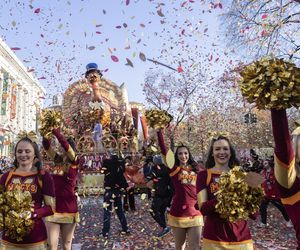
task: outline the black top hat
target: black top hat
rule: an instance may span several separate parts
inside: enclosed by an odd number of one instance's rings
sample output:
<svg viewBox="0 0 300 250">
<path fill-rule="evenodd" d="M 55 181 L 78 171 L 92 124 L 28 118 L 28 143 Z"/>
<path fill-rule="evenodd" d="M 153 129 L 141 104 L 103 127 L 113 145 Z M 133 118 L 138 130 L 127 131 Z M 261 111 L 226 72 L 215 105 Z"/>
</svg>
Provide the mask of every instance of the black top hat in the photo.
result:
<svg viewBox="0 0 300 250">
<path fill-rule="evenodd" d="M 100 75 L 101 77 L 102 75 L 102 74 L 98 68 L 98 65 L 95 63 L 90 63 L 86 65 L 86 71 L 85 76 L 86 78 L 88 74 L 93 71 L 97 71 Z"/>
</svg>

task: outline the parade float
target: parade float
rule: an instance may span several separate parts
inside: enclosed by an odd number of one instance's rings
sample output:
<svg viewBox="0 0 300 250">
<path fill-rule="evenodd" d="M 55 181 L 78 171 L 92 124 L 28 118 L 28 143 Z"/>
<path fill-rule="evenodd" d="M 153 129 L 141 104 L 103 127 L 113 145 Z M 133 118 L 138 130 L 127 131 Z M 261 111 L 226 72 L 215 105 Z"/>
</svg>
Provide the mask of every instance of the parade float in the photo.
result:
<svg viewBox="0 0 300 250">
<path fill-rule="evenodd" d="M 109 152 L 115 152 L 121 157 L 131 156 L 132 160 L 132 167 L 124 174 L 137 184 L 143 184 L 144 180 L 142 172 L 142 156 L 141 151 L 144 140 L 147 136 L 147 127 L 145 122 L 145 118 L 141 115 L 143 110 L 143 105 L 139 103 L 129 103 L 127 91 L 124 82 L 120 87 L 105 78 L 101 78 L 97 83 L 93 85 L 86 79 L 80 79 L 69 86 L 63 95 L 62 106 L 53 108 L 50 115 L 49 109 L 45 110 L 44 115 L 41 120 L 41 130 L 43 135 L 46 135 L 50 127 L 57 127 L 61 117 L 63 134 L 67 137 L 72 137 L 76 143 L 76 150 L 79 158 L 81 176 L 78 187 L 78 192 L 82 194 L 96 194 L 102 191 L 104 177 L 101 171 L 103 159 L 107 157 Z M 138 125 L 140 119 L 143 131 L 143 136 L 138 136 Z M 101 101 L 100 103 L 95 101 L 98 96 Z M 58 120 L 58 124 L 54 125 L 54 119 Z"/>
</svg>

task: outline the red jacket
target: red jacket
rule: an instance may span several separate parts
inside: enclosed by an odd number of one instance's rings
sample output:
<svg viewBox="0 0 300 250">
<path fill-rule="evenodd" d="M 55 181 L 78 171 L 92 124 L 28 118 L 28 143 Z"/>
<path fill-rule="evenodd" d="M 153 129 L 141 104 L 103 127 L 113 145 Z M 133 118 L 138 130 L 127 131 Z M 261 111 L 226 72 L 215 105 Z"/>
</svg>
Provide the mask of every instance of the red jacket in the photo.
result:
<svg viewBox="0 0 300 250">
<path fill-rule="evenodd" d="M 278 200 L 280 199 L 280 196 L 276 185 L 276 181 L 274 173 L 274 169 L 267 169 L 269 170 L 264 169 L 262 174 L 265 179 L 264 183 L 262 185 L 263 188 L 265 193 L 265 198 L 269 199 Z"/>
</svg>

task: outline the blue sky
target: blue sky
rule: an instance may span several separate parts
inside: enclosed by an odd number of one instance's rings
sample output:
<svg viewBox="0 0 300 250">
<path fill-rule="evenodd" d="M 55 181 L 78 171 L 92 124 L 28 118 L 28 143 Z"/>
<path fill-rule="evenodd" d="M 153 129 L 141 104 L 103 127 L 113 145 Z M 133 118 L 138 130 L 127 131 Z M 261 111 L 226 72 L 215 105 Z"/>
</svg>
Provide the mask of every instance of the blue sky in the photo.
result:
<svg viewBox="0 0 300 250">
<path fill-rule="evenodd" d="M 15 52 L 28 69 L 33 69 L 35 74 L 47 91 L 47 104 L 53 94 L 64 91 L 71 83 L 80 78 L 85 71 L 85 65 L 90 62 L 96 62 L 103 71 L 104 76 L 119 85 L 125 82 L 128 89 L 130 101 L 144 102 L 141 85 L 146 71 L 157 66 L 149 62 L 142 61 L 139 57 L 141 52 L 148 58 L 156 59 L 175 68 L 182 64 L 183 68 L 190 67 L 196 62 L 190 59 L 192 53 L 198 56 L 197 60 L 215 77 L 216 71 L 222 71 L 229 60 L 224 54 L 228 53 L 224 44 L 219 26 L 218 16 L 224 11 L 225 6 L 218 5 L 221 1 L 213 1 L 214 5 L 199 0 L 175 1 L 137 0 L 124 1 L 112 0 L 53 0 L 49 1 L 25 0 L 1 0 L 0 5 L 0 37 L 12 48 L 16 48 Z M 133 67 L 125 66 L 126 58 L 133 62 Z M 112 54 L 120 60 L 116 63 L 111 59 Z M 160 66 L 165 72 L 169 70 Z"/>
</svg>

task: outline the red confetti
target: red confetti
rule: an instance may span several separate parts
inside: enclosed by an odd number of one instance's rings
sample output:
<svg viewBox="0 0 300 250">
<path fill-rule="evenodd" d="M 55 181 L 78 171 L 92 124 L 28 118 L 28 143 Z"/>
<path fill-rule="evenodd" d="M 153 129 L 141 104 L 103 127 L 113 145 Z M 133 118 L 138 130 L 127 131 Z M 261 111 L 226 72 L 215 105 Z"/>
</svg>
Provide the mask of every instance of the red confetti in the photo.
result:
<svg viewBox="0 0 300 250">
<path fill-rule="evenodd" d="M 112 61 L 117 62 L 119 61 L 118 57 L 117 57 L 113 55 L 111 57 Z"/>
<path fill-rule="evenodd" d="M 266 30 L 264 30 L 261 32 L 261 36 L 265 36 L 269 34 L 268 33 Z"/>
<path fill-rule="evenodd" d="M 11 49 L 11 50 L 16 51 L 22 49 L 18 47 L 14 47 L 12 48 Z"/>
<path fill-rule="evenodd" d="M 178 73 L 184 72 L 183 71 L 183 69 L 180 65 L 177 69 Z"/>
<path fill-rule="evenodd" d="M 96 31 L 96 34 L 103 34 L 99 31 Z"/>
<path fill-rule="evenodd" d="M 34 13 L 38 14 L 39 12 L 40 14 L 40 8 L 36 8 L 38 9 L 35 9 Z"/>
<path fill-rule="evenodd" d="M 267 14 L 263 14 L 261 18 L 264 19 L 268 17 L 268 15 Z"/>
</svg>

